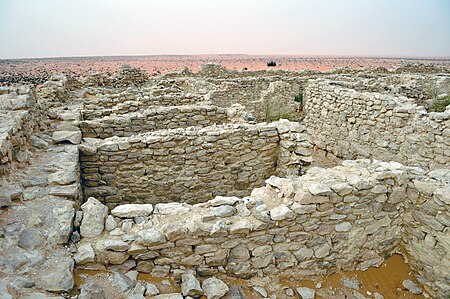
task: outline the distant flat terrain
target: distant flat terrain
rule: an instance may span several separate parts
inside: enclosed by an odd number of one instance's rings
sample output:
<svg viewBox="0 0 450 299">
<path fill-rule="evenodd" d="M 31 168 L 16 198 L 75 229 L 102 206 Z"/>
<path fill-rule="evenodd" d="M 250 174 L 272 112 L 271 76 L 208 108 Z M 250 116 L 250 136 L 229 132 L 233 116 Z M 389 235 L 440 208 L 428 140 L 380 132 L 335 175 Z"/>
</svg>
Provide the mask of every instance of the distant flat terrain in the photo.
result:
<svg viewBox="0 0 450 299">
<path fill-rule="evenodd" d="M 430 62 L 440 65 L 450 65 L 450 58 L 442 58 L 430 59 L 426 58 L 352 57 L 295 56 L 291 55 L 245 55 L 163 55 L 141 56 L 107 56 L 85 57 L 72 57 L 29 59 L 6 59 L 0 60 L 0 83 L 43 83 L 52 74 L 66 72 L 64 73 L 80 74 L 92 71 L 112 72 L 123 64 L 128 64 L 145 70 L 151 76 L 176 70 L 182 67 L 187 67 L 196 72 L 202 64 L 209 63 L 221 64 L 229 69 L 240 70 L 246 68 L 250 70 L 268 69 L 267 62 L 276 61 L 278 66 L 269 69 L 282 69 L 297 70 L 303 68 L 315 70 L 326 70 L 338 67 L 360 68 L 370 66 L 380 66 L 391 68 L 402 60 L 425 62 Z"/>
</svg>

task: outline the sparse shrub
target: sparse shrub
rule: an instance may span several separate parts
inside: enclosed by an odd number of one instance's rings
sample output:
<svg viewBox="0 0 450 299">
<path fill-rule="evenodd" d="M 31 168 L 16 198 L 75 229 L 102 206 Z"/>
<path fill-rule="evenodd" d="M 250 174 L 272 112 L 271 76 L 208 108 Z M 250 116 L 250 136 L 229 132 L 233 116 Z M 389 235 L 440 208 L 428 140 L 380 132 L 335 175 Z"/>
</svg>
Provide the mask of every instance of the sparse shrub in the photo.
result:
<svg viewBox="0 0 450 299">
<path fill-rule="evenodd" d="M 428 102 L 427 109 L 430 112 L 445 112 L 447 106 L 450 105 L 450 86 L 447 84 L 442 85 L 442 83 L 439 87 L 435 84 L 434 84 L 430 87 L 429 91 L 431 98 Z"/>
<path fill-rule="evenodd" d="M 295 102 L 299 103 L 301 106 L 303 103 L 303 94 L 300 93 L 294 96 L 296 97 L 294 98 Z"/>
<path fill-rule="evenodd" d="M 450 96 L 446 96 L 442 98 L 435 98 L 434 103 L 429 107 L 429 111 L 432 112 L 445 112 L 447 106 L 450 105 Z"/>
<path fill-rule="evenodd" d="M 60 102 L 64 103 L 68 103 L 69 99 L 69 95 L 67 93 L 61 92 L 58 91 L 57 94 L 57 98 L 58 98 Z"/>
<path fill-rule="evenodd" d="M 274 67 L 278 64 L 274 61 L 269 61 L 267 64 L 268 67 Z"/>
</svg>

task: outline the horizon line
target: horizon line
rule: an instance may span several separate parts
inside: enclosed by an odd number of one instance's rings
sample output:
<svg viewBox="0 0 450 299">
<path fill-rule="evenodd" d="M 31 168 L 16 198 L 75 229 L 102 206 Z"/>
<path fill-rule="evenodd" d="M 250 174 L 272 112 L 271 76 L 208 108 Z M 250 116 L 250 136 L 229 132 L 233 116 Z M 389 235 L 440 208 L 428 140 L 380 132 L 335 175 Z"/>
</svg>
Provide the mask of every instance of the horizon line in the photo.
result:
<svg viewBox="0 0 450 299">
<path fill-rule="evenodd" d="M 295 57 L 314 58 L 318 57 L 323 58 L 357 58 L 380 59 L 401 59 L 412 60 L 416 59 L 425 60 L 450 60 L 450 56 L 417 56 L 385 55 L 356 55 L 322 54 L 257 54 L 235 53 L 204 53 L 202 54 L 132 54 L 104 55 L 86 55 L 64 56 L 54 56 L 32 57 L 8 58 L 0 58 L 0 60 L 13 60 L 52 59 L 77 58 L 90 58 L 103 57 L 107 58 L 122 57 L 151 57 L 178 56 L 182 57 L 195 56 L 259 56 L 264 57 L 268 56 L 279 57 Z"/>
</svg>

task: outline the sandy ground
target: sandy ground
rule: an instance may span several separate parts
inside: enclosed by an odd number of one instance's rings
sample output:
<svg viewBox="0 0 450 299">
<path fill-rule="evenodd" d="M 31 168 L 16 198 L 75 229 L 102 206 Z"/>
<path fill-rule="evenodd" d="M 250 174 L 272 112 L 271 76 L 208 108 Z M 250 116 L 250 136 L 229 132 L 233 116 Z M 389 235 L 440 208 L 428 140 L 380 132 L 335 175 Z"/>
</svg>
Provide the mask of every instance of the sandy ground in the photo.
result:
<svg viewBox="0 0 450 299">
<path fill-rule="evenodd" d="M 221 64 L 229 69 L 240 70 L 244 68 L 251 70 L 268 69 L 267 62 L 272 61 L 277 61 L 277 66 L 270 69 L 282 69 L 297 70 L 303 68 L 318 70 L 326 70 L 338 67 L 345 67 L 360 68 L 370 66 L 382 66 L 390 68 L 405 59 L 397 58 L 374 58 L 352 57 L 331 57 L 264 55 L 160 55 L 152 56 L 80 57 L 30 59 L 22 59 L 0 60 L 0 78 L 10 75 L 26 75 L 43 76 L 48 74 L 65 72 L 79 74 L 92 71 L 114 72 L 121 64 L 127 64 L 144 69 L 152 76 L 167 72 L 173 71 L 185 66 L 196 72 L 202 64 L 209 63 Z M 422 61 L 450 65 L 450 59 L 418 59 L 407 59 L 411 61 Z"/>
<path fill-rule="evenodd" d="M 300 281 L 293 278 L 285 278 L 281 276 L 270 279 L 257 277 L 247 280 L 228 277 L 221 275 L 216 276 L 231 286 L 237 286 L 245 299 L 258 299 L 262 298 L 253 291 L 252 285 L 263 286 L 269 295 L 276 294 L 278 298 L 296 298 L 294 297 L 288 297 L 285 292 L 287 288 L 295 289 L 302 286 L 316 289 L 316 298 L 354 298 L 351 289 L 342 286 L 341 279 L 346 278 L 359 279 L 361 286 L 359 292 L 369 298 L 373 298 L 373 294 L 377 292 L 386 298 L 419 299 L 425 297 L 422 295 L 414 295 L 402 287 L 402 280 L 411 279 L 420 286 L 411 274 L 409 266 L 404 260 L 402 256 L 397 254 L 390 257 L 378 268 L 372 267 L 365 271 L 340 272 L 316 281 Z M 76 269 L 74 273 L 75 278 L 75 282 L 78 287 L 84 283 L 94 281 L 96 282 L 109 292 L 117 294 L 118 290 L 112 277 L 112 273 L 107 271 L 91 271 Z M 180 292 L 180 287 L 174 279 L 170 277 L 164 278 L 154 277 L 147 274 L 142 274 L 138 276 L 138 280 L 155 284 L 162 293 L 169 293 Z M 320 288 L 317 287 L 320 281 Z"/>
</svg>

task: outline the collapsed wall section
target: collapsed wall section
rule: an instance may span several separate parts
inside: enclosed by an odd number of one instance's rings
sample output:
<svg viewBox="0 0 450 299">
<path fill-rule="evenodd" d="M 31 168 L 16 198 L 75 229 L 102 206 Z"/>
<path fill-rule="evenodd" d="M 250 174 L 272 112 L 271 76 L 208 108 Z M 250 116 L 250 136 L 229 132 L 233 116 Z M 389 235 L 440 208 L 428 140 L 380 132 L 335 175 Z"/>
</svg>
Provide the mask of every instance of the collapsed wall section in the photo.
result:
<svg viewBox="0 0 450 299">
<path fill-rule="evenodd" d="M 450 111 L 439 113 L 427 113 L 423 106 L 418 106 L 405 97 L 396 97 L 384 94 L 365 92 L 359 92 L 342 86 L 337 82 L 324 79 L 310 81 L 305 92 L 305 123 L 312 138 L 312 143 L 319 148 L 330 152 L 336 156 L 350 159 L 359 158 L 373 158 L 388 161 L 395 161 L 410 165 L 419 166 L 427 168 L 444 168 L 450 166 Z"/>
<path fill-rule="evenodd" d="M 84 190 L 86 197 L 93 196 L 106 203 L 117 204 L 128 202 L 139 203 L 152 203 L 176 201 L 194 203 L 206 201 L 217 195 L 230 195 L 243 196 L 251 189 L 262 184 L 265 179 L 276 171 L 277 165 L 279 136 L 275 126 L 265 125 L 226 125 L 217 127 L 178 129 L 161 131 L 124 138 L 111 138 L 103 140 L 90 140 L 80 147 L 82 155 L 80 156 Z"/>
</svg>

